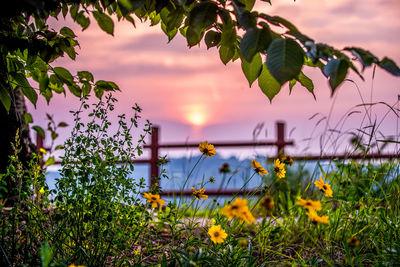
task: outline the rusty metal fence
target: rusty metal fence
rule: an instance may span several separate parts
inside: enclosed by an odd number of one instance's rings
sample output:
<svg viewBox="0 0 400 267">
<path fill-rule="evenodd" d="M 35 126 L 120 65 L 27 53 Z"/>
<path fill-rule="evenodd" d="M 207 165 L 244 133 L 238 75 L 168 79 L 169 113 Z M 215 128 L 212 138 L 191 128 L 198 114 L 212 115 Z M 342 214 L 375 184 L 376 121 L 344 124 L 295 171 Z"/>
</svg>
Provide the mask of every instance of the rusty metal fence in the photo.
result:
<svg viewBox="0 0 400 267">
<path fill-rule="evenodd" d="M 150 158 L 146 159 L 136 159 L 132 161 L 133 163 L 144 164 L 149 164 L 150 166 L 149 181 L 150 187 L 155 185 L 158 181 L 158 185 L 161 189 L 161 185 L 157 178 L 160 174 L 158 163 L 159 163 L 159 153 L 160 149 L 177 149 L 198 148 L 199 144 L 197 143 L 168 143 L 160 144 L 159 140 L 160 134 L 160 129 L 156 126 L 152 128 L 150 143 L 143 147 L 150 150 Z M 217 148 L 242 147 L 265 147 L 272 146 L 276 147 L 276 157 L 283 154 L 286 146 L 294 146 L 294 141 L 285 139 L 285 122 L 276 122 L 276 140 L 272 141 L 246 142 L 247 141 L 217 142 L 209 142 Z M 331 155 L 306 155 L 292 156 L 293 160 L 298 161 L 332 160 L 347 159 L 358 159 L 362 160 L 373 159 L 400 159 L 400 154 L 394 154 L 333 154 Z M 226 189 L 222 190 L 207 190 L 207 195 L 233 195 L 256 194 L 260 194 L 261 190 L 229 190 Z M 190 195 L 194 192 L 190 190 L 170 190 L 166 191 L 161 191 L 160 195 L 168 196 L 177 195 Z M 36 145 L 38 149 L 43 148 L 45 149 L 42 136 L 37 134 L 36 137 Z M 56 164 L 60 164 L 60 161 L 56 161 Z"/>
</svg>

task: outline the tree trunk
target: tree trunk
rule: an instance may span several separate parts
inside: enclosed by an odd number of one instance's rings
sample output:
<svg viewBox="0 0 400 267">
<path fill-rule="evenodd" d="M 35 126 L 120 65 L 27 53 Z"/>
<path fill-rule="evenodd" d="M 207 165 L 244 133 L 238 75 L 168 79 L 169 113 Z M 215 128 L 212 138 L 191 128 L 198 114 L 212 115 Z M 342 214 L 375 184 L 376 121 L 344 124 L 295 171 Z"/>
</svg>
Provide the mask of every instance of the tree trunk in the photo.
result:
<svg viewBox="0 0 400 267">
<path fill-rule="evenodd" d="M 15 136 L 19 128 L 20 146 L 21 151 L 18 155 L 20 161 L 24 167 L 28 167 L 28 163 L 32 158 L 32 153 L 36 151 L 36 146 L 32 143 L 29 132 L 29 128 L 24 118 L 24 114 L 26 113 L 26 108 L 24 96 L 21 90 L 17 88 L 13 90 L 9 87 L 9 91 L 12 101 L 9 113 L 0 102 L 0 121 L 2 125 L 0 133 L 0 173 L 3 174 L 7 172 L 7 168 L 9 164 L 9 156 L 14 154 L 11 144 L 15 142 Z M 17 185 L 25 181 L 16 181 L 15 177 L 10 177 L 6 176 L 6 186 L 8 193 L 6 193 L 5 199 L 7 200 L 6 205 L 12 205 L 16 199 Z M 0 75 L 4 78 L 4 72 Z"/>
</svg>

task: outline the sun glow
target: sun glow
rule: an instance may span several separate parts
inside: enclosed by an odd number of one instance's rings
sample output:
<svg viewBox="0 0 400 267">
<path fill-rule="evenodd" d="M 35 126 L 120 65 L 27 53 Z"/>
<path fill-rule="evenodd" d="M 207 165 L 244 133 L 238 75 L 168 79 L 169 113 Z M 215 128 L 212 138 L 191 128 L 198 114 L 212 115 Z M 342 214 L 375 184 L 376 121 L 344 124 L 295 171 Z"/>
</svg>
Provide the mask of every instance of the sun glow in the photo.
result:
<svg viewBox="0 0 400 267">
<path fill-rule="evenodd" d="M 208 114 L 207 110 L 203 105 L 193 104 L 185 107 L 184 110 L 185 118 L 188 122 L 194 126 L 201 126 L 205 124 L 208 120 Z"/>
<path fill-rule="evenodd" d="M 194 111 L 190 113 L 189 112 L 188 118 L 189 122 L 193 124 L 194 125 L 199 126 L 203 125 L 206 121 L 205 115 L 202 113 L 198 111 Z"/>
</svg>

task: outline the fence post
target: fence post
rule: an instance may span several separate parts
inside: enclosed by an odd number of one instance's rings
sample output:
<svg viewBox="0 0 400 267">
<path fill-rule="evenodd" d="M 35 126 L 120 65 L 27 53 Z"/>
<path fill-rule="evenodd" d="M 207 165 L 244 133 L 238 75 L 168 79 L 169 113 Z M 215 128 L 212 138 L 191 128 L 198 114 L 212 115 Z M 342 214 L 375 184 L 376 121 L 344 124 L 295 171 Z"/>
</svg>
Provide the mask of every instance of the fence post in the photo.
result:
<svg viewBox="0 0 400 267">
<path fill-rule="evenodd" d="M 150 167 L 150 187 L 152 187 L 157 181 L 156 179 L 159 175 L 159 169 L 157 165 L 159 152 L 158 154 L 159 146 L 159 128 L 157 127 L 152 127 L 151 143 L 150 148 L 151 152 Z"/>
<path fill-rule="evenodd" d="M 278 121 L 277 123 L 276 121 L 277 139 L 276 141 L 277 145 L 277 157 L 284 154 L 284 149 L 286 145 L 285 136 L 285 123 L 280 121 Z"/>
<path fill-rule="evenodd" d="M 36 147 L 38 155 L 44 156 L 43 155 L 43 153 L 39 150 L 41 149 L 45 149 L 44 146 L 44 140 L 42 136 L 43 135 L 40 135 L 37 131 L 36 134 Z M 43 159 L 43 156 L 40 163 L 40 166 L 42 169 L 45 163 Z"/>
<path fill-rule="evenodd" d="M 39 153 L 40 151 L 41 150 L 39 149 L 44 148 L 43 143 L 44 143 L 43 138 L 37 131 L 36 134 L 36 148 Z"/>
</svg>

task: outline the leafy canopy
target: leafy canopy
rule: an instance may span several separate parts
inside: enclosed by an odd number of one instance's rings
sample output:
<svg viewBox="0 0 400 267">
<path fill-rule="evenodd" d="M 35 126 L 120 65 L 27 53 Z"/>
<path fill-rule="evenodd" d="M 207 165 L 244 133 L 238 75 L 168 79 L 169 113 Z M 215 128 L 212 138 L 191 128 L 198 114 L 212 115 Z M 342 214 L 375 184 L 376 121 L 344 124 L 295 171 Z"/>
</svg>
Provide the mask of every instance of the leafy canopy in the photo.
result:
<svg viewBox="0 0 400 267">
<path fill-rule="evenodd" d="M 135 20 L 145 21 L 150 20 L 152 26 L 159 24 L 170 41 L 179 33 L 184 36 L 189 47 L 199 45 L 203 39 L 207 47 L 218 49 L 221 61 L 225 64 L 240 58 L 243 72 L 251 86 L 256 79 L 261 89 L 271 101 L 285 83 L 289 82 L 290 90 L 298 82 L 314 95 L 313 81 L 302 72 L 303 66 L 307 66 L 320 69 L 329 81 L 332 95 L 345 78 L 350 68 L 363 79 L 362 70 L 375 64 L 396 76 L 400 76 L 400 70 L 393 60 L 386 57 L 381 60 L 367 50 L 356 47 L 347 47 L 340 51 L 326 44 L 316 42 L 304 34 L 284 18 L 253 11 L 255 0 L 205 0 L 201 1 L 189 0 L 25 0 L 10 2 L 11 8 L 1 11 L 0 28 L 0 39 L 1 63 L 5 70 L 0 79 L 0 100 L 8 111 L 11 104 L 10 88 L 20 87 L 27 99 L 35 105 L 40 94 L 49 102 L 54 93 L 64 93 L 68 90 L 77 97 L 85 96 L 93 91 L 99 99 L 105 91 L 120 90 L 114 82 L 101 80 L 96 81 L 89 71 L 79 71 L 74 75 L 68 70 L 62 67 L 52 67 L 51 62 L 60 57 L 66 55 L 74 60 L 77 54 L 76 49 L 79 45 L 74 32 L 68 27 L 61 28 L 58 32 L 50 29 L 47 23 L 49 17 L 59 18 L 69 16 L 85 31 L 93 18 L 102 30 L 111 35 L 115 34 L 112 16 L 119 20 L 129 20 L 135 27 Z M 361 72 L 354 64 L 355 59 L 361 63 Z M 29 78 L 36 82 L 38 88 L 32 87 Z"/>
</svg>

